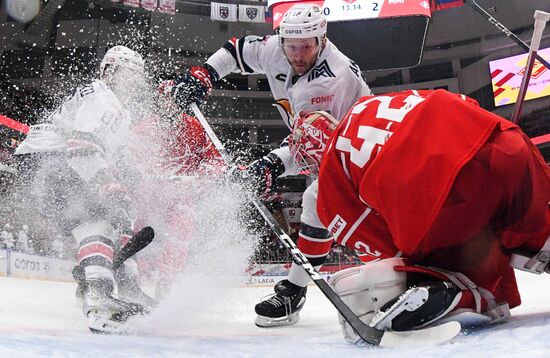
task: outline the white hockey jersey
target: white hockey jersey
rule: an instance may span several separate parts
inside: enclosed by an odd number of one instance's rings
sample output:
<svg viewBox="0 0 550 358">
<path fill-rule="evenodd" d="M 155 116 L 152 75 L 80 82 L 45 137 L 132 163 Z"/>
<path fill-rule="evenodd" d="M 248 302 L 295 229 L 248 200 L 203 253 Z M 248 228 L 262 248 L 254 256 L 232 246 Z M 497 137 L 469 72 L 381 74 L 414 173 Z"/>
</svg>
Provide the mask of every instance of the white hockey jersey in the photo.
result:
<svg viewBox="0 0 550 358">
<path fill-rule="evenodd" d="M 15 155 L 35 153 L 56 152 L 67 153 L 67 164 L 85 180 L 89 181 L 101 170 L 118 165 L 117 161 L 121 160 L 120 152 L 128 143 L 131 120 L 130 114 L 122 105 L 114 93 L 101 80 L 96 80 L 88 85 L 76 88 L 70 97 L 53 112 L 44 123 L 32 126 L 26 138 L 16 150 Z"/>
<path fill-rule="evenodd" d="M 232 72 L 239 72 L 243 74 L 266 74 L 272 94 L 287 126 L 291 129 L 294 117 L 303 111 L 307 112 L 321 110 L 329 112 L 337 119 L 341 119 L 347 111 L 360 97 L 372 94 L 361 75 L 360 69 L 356 64 L 343 54 L 327 39 L 325 47 L 311 70 L 292 83 L 294 72 L 279 44 L 278 36 L 259 37 L 250 35 L 239 39 L 233 38 L 207 60 L 207 64 L 214 67 L 221 79 Z M 282 111 L 286 100 L 290 106 L 288 111 Z"/>
<path fill-rule="evenodd" d="M 109 155 L 127 144 L 131 120 L 129 112 L 125 110 L 115 94 L 101 80 L 97 80 L 85 86 L 77 87 L 69 98 L 62 103 L 47 119 L 45 123 L 31 126 L 29 134 L 16 150 L 15 155 L 41 152 L 62 151 L 67 149 L 67 143 L 73 141 L 79 141 L 91 143 L 99 150 Z"/>
</svg>

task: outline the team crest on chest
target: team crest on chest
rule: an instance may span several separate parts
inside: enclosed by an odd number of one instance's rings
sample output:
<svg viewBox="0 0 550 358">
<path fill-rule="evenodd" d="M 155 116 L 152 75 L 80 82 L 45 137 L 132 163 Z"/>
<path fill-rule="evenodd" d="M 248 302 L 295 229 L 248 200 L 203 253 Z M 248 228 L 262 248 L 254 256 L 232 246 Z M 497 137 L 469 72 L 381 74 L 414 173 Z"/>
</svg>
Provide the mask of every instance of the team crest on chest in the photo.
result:
<svg viewBox="0 0 550 358">
<path fill-rule="evenodd" d="M 312 70 L 308 77 L 308 82 L 320 77 L 336 77 L 330 68 L 326 60 L 324 60 L 324 61 L 312 69 Z"/>
</svg>

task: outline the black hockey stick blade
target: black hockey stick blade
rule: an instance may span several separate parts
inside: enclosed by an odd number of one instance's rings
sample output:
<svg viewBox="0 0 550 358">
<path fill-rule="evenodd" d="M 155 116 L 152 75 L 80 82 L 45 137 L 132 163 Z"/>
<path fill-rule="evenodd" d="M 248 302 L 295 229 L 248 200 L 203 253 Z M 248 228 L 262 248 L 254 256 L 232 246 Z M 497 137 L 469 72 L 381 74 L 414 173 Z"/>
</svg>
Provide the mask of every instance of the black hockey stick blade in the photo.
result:
<svg viewBox="0 0 550 358">
<path fill-rule="evenodd" d="M 322 292 L 333 304 L 338 311 L 362 339 L 367 343 L 373 345 L 379 345 L 385 332 L 369 326 L 361 321 L 348 307 L 328 284 L 324 279 L 319 276 L 313 280 Z"/>
<path fill-rule="evenodd" d="M 131 257 L 151 243 L 154 238 L 155 234 L 153 228 L 149 226 L 146 226 L 133 236 L 128 242 L 118 253 L 113 263 L 113 269 L 116 269 L 129 258 Z"/>
</svg>

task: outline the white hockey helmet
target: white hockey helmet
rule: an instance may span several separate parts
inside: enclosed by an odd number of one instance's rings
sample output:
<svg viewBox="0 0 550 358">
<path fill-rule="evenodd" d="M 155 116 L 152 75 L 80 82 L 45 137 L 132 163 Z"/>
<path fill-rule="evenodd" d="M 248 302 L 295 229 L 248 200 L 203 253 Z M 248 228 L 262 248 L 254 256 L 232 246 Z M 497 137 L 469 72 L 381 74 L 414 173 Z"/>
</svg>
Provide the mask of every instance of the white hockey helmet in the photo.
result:
<svg viewBox="0 0 550 358">
<path fill-rule="evenodd" d="M 322 45 L 322 39 L 326 36 L 327 28 L 327 21 L 322 9 L 318 5 L 312 4 L 298 4 L 291 7 L 285 14 L 279 26 L 279 36 L 281 40 L 285 38 L 317 38 L 318 45 Z"/>
<path fill-rule="evenodd" d="M 142 56 L 138 53 L 124 46 L 119 45 L 111 48 L 107 51 L 102 60 L 100 66 L 100 78 L 103 79 L 105 74 L 105 69 L 109 66 L 113 66 L 126 68 L 137 72 L 143 75 L 144 71 L 144 62 Z"/>
</svg>

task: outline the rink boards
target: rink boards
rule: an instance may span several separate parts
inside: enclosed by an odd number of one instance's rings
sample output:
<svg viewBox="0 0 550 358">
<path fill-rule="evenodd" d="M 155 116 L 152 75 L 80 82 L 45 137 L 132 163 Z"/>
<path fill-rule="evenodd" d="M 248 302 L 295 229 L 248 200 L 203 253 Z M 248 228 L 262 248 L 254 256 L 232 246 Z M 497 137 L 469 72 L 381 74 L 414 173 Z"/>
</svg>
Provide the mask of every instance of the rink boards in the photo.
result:
<svg viewBox="0 0 550 358">
<path fill-rule="evenodd" d="M 25 253 L 4 249 L 0 251 L 0 277 L 6 277 L 41 280 L 65 282 L 74 282 L 71 271 L 76 263 L 71 260 L 66 260 Z M 248 287 L 271 287 L 281 280 L 285 279 L 290 265 L 286 264 L 262 265 L 262 267 L 266 269 L 263 274 L 258 272 L 254 273 L 243 274 L 242 285 Z M 327 281 L 331 273 L 323 273 L 322 275 Z"/>
<path fill-rule="evenodd" d="M 66 282 L 73 282 L 71 271 L 75 264 L 74 261 L 58 259 L 14 251 L 8 249 L 4 249 L 0 251 L 0 276 L 29 279 L 48 280 Z"/>
</svg>

